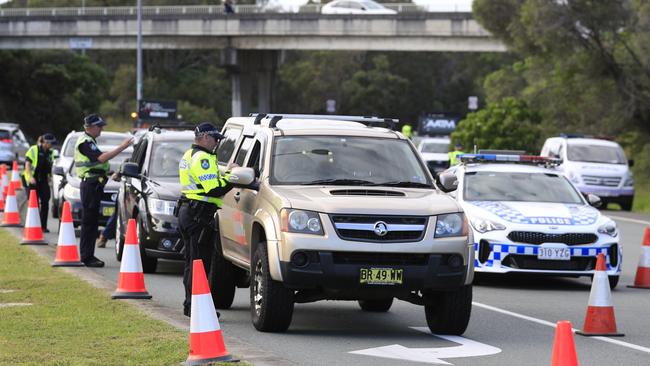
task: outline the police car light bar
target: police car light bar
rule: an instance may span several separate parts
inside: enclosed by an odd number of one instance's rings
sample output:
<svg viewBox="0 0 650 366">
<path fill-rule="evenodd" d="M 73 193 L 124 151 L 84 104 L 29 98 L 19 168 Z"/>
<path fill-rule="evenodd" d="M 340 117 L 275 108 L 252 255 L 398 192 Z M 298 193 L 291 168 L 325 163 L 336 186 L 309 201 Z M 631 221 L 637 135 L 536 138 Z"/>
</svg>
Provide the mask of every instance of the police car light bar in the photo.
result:
<svg viewBox="0 0 650 366">
<path fill-rule="evenodd" d="M 543 164 L 546 165 L 557 165 L 561 164 L 562 160 L 533 155 L 517 155 L 495 154 L 462 154 L 457 158 L 463 163 L 515 163 L 537 165 Z"/>
</svg>

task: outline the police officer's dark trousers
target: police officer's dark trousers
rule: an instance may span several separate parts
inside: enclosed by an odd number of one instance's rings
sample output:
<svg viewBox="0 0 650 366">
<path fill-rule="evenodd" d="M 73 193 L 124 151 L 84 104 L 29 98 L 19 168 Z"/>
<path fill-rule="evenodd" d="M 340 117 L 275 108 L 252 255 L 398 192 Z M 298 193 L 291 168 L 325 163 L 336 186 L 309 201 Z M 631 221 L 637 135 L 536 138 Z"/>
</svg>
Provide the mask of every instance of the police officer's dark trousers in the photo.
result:
<svg viewBox="0 0 650 366">
<path fill-rule="evenodd" d="M 206 274 L 209 275 L 215 246 L 215 239 L 218 234 L 214 230 L 215 225 L 214 214 L 216 211 L 216 206 L 211 210 L 200 210 L 191 206 L 195 205 L 189 202 L 183 202 L 179 209 L 178 215 L 180 232 L 184 243 L 185 254 L 185 263 L 183 281 L 185 289 L 185 294 L 184 309 L 186 314 L 190 312 L 191 307 L 192 269 L 194 259 L 202 259 Z"/>
<path fill-rule="evenodd" d="M 28 199 L 30 194 L 30 190 L 35 189 L 37 193 L 37 196 L 39 204 L 39 213 L 41 224 L 42 229 L 47 229 L 47 223 L 50 197 L 51 197 L 50 187 L 47 180 L 37 180 L 35 185 L 25 185 L 25 191 Z M 25 181 L 23 177 L 23 183 Z"/>
<path fill-rule="evenodd" d="M 91 260 L 94 256 L 95 244 L 98 234 L 98 226 L 99 212 L 101 204 L 101 200 L 103 193 L 104 185 L 99 178 L 86 178 L 81 181 L 80 185 L 82 208 L 82 215 L 80 241 L 80 253 L 82 263 Z"/>
</svg>

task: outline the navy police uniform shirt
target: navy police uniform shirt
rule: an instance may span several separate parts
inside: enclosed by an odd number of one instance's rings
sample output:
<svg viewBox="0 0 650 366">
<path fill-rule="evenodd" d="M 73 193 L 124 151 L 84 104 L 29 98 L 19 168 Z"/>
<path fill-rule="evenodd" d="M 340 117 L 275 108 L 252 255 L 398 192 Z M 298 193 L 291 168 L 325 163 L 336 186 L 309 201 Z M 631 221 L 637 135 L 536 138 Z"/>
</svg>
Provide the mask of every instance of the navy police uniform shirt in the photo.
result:
<svg viewBox="0 0 650 366">
<path fill-rule="evenodd" d="M 91 162 L 97 162 L 99 157 L 102 153 L 96 144 L 90 141 L 85 141 L 85 142 L 80 145 L 79 144 L 79 149 L 80 153 L 81 153 L 89 158 Z"/>
</svg>

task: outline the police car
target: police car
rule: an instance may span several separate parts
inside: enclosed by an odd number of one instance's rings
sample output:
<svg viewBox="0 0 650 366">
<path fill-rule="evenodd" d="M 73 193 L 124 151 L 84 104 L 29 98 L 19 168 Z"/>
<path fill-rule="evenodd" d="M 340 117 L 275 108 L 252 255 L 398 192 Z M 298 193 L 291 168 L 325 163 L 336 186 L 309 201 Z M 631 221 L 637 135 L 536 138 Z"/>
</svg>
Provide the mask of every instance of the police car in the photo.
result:
<svg viewBox="0 0 650 366">
<path fill-rule="evenodd" d="M 461 164 L 447 170 L 444 174 L 454 174 L 458 179 L 458 189 L 452 193 L 463 207 L 473 230 L 476 272 L 504 273 L 517 272 L 549 274 L 563 276 L 589 276 L 593 274 L 598 253 L 605 254 L 610 285 L 613 289 L 618 282 L 621 269 L 622 249 L 616 223 L 591 206 L 599 206 L 600 198 L 594 195 L 583 196 L 570 181 L 554 168 L 561 161 L 537 156 L 494 154 L 466 154 L 461 156 Z"/>
</svg>

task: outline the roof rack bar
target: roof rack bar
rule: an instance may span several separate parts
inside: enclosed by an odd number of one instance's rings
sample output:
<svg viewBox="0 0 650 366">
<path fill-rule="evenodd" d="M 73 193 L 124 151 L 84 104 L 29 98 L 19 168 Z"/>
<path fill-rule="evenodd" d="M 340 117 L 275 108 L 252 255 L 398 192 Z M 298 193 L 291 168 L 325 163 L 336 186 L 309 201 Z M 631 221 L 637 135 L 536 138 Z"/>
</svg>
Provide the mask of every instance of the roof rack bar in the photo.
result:
<svg viewBox="0 0 650 366">
<path fill-rule="evenodd" d="M 360 116 L 338 115 L 327 115 L 305 114 L 263 114 L 251 113 L 250 116 L 255 118 L 254 124 L 259 124 L 263 118 L 272 118 L 269 127 L 273 128 L 276 126 L 277 122 L 284 118 L 301 119 L 312 119 L 346 121 L 357 122 L 369 124 L 377 123 L 376 124 L 384 123 L 389 125 L 392 130 L 399 121 L 398 119 L 390 118 L 384 118 L 373 116 Z"/>
</svg>

